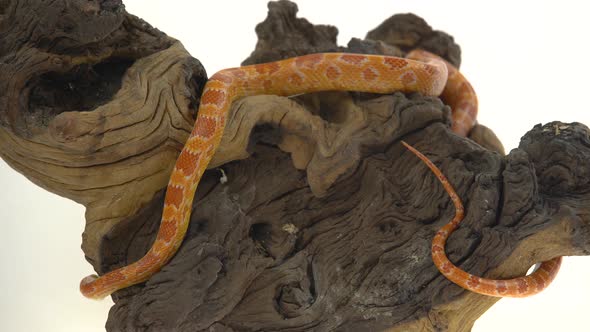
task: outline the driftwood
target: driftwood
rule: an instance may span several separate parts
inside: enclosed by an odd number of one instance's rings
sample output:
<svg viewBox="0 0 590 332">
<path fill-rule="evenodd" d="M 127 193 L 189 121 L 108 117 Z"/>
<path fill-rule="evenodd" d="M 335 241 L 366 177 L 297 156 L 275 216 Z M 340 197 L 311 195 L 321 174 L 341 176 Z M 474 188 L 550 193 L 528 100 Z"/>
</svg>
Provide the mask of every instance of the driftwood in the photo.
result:
<svg viewBox="0 0 590 332">
<path fill-rule="evenodd" d="M 426 167 L 400 145 L 401 138 L 415 145 L 441 167 L 462 197 L 468 211 L 464 223 L 450 239 L 447 248 L 451 260 L 472 273 L 496 279 L 523 275 L 533 263 L 560 255 L 589 254 L 590 130 L 580 123 L 536 125 L 507 156 L 492 131 L 478 124 L 468 139 L 455 136 L 449 129 L 449 108 L 438 99 L 414 94 L 379 95 L 337 92 L 324 92 L 293 97 L 260 96 L 241 99 L 233 105 L 222 145 L 199 186 L 187 238 L 171 262 L 147 282 L 116 292 L 107 323 L 108 331 L 469 331 L 475 320 L 498 300 L 467 292 L 446 280 L 433 266 L 429 251 L 432 234 L 455 214 L 444 190 Z M 196 116 L 200 93 L 207 76 L 200 63 L 183 49 L 182 44 L 126 12 L 118 1 L 51 1 L 0 1 L 0 157 L 41 187 L 84 204 L 87 209 L 83 251 L 100 274 L 135 261 L 147 251 L 158 229 L 168 175 Z M 260 43 L 244 64 L 258 63 L 315 52 L 340 51 L 398 55 L 420 46 L 460 65 L 460 48 L 447 33 L 433 30 L 425 21 L 411 14 L 392 16 L 362 39 L 353 39 L 347 47 L 336 46 L 337 28 L 312 24 L 296 16 L 297 6 L 289 1 L 269 2 L 269 17 L 256 28 Z M 221 183 L 222 168 L 229 181 Z"/>
</svg>

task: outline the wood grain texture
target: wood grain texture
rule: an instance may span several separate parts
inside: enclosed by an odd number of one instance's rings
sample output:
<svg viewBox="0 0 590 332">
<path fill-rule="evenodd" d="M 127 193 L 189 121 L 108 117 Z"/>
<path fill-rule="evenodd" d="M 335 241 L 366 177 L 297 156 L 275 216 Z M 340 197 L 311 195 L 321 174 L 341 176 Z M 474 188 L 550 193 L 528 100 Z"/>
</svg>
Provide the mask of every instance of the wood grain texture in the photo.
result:
<svg viewBox="0 0 590 332">
<path fill-rule="evenodd" d="M 102 262 L 101 243 L 113 226 L 132 215 L 166 184 L 175 158 L 191 130 L 198 96 L 206 77 L 205 71 L 197 60 L 191 57 L 179 42 L 165 35 L 137 18 L 117 9 L 101 9 L 100 15 L 96 14 L 97 2 L 79 1 L 55 1 L 50 4 L 37 1 L 9 1 L 2 26 L 0 85 L 0 155 L 12 167 L 43 188 L 82 204 L 87 208 L 82 247 L 88 259 L 99 266 Z"/>
</svg>

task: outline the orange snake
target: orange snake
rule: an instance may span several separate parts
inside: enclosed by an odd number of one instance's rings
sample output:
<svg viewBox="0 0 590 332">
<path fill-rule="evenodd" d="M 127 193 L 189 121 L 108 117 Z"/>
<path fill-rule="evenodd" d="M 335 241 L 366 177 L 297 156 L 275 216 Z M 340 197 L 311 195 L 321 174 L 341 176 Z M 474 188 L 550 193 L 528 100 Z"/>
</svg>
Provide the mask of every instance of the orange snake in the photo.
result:
<svg viewBox="0 0 590 332">
<path fill-rule="evenodd" d="M 206 84 L 202 95 L 194 128 L 178 158 L 169 180 L 160 227 L 156 238 L 150 250 L 138 261 L 100 276 L 92 275 L 82 279 L 80 289 L 84 296 L 91 298 L 102 298 L 117 290 L 145 281 L 162 268 L 173 256 L 181 245 L 189 224 L 193 198 L 198 184 L 221 140 L 225 126 L 228 112 L 233 101 L 241 97 L 264 94 L 287 96 L 318 91 L 332 90 L 355 91 L 387 94 L 395 91 L 410 92 L 419 92 L 425 95 L 440 96 L 453 110 L 453 122 L 452 129 L 457 135 L 466 136 L 475 123 L 477 111 L 477 98 L 470 84 L 453 66 L 437 56 L 425 51 L 414 50 L 405 59 L 387 56 L 340 53 L 328 53 L 312 54 L 269 63 L 226 69 L 214 74 Z M 455 218 L 438 232 L 433 240 L 432 253 L 434 263 L 443 275 L 460 286 L 478 293 L 495 296 L 528 296 L 544 288 L 556 274 L 559 267 L 559 258 L 546 262 L 532 275 L 510 280 L 489 280 L 473 276 L 459 269 L 448 260 L 444 252 L 445 240 L 461 221 L 463 209 L 460 200 L 439 170 L 417 151 L 406 145 L 412 151 L 425 161 L 442 182 L 454 203 L 457 211 Z"/>
</svg>

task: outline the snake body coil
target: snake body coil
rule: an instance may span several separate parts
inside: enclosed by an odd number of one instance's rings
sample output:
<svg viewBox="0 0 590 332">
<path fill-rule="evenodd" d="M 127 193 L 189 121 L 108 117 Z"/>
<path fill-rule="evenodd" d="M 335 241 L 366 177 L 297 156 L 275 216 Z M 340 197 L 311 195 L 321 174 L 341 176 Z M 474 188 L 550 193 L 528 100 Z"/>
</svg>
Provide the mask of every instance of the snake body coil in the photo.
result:
<svg viewBox="0 0 590 332">
<path fill-rule="evenodd" d="M 157 236 L 150 250 L 138 261 L 100 276 L 92 275 L 82 279 L 80 289 L 84 296 L 92 298 L 102 298 L 117 290 L 145 281 L 162 268 L 173 256 L 181 245 L 188 227 L 194 194 L 201 178 L 221 141 L 229 109 L 233 101 L 242 97 L 263 94 L 287 96 L 318 91 L 333 90 L 356 91 L 387 94 L 395 91 L 410 92 L 419 92 L 426 95 L 436 96 L 440 95 L 453 110 L 453 131 L 464 137 L 475 124 L 477 111 L 477 98 L 470 84 L 454 67 L 435 55 L 420 50 L 409 53 L 408 58 L 340 53 L 324 53 L 301 56 L 280 61 L 223 70 L 212 76 L 204 88 L 194 128 L 178 158 L 168 183 L 161 223 Z M 508 296 L 520 288 L 508 285 L 511 281 L 492 281 L 489 287 L 480 279 L 476 279 L 450 264 L 444 255 L 444 244 L 446 237 L 439 232 L 432 247 L 434 262 L 445 276 L 465 288 L 490 295 Z M 446 236 L 453 230 L 445 226 Z M 537 277 L 527 276 L 526 280 Z"/>
</svg>

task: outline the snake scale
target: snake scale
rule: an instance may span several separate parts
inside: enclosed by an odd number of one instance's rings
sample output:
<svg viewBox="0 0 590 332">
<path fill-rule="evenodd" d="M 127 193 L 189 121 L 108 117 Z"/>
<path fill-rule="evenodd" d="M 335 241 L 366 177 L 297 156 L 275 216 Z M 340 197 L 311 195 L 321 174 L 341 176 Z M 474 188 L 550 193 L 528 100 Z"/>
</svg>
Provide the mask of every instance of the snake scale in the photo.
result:
<svg viewBox="0 0 590 332">
<path fill-rule="evenodd" d="M 117 290 L 145 281 L 162 268 L 176 253 L 182 242 L 188 227 L 194 194 L 201 178 L 221 141 L 229 110 L 233 101 L 246 96 L 269 94 L 284 96 L 327 90 L 356 91 L 387 94 L 395 91 L 420 93 L 431 96 L 440 96 L 452 109 L 452 131 L 461 136 L 466 136 L 476 122 L 477 108 L 477 99 L 473 88 L 458 70 L 438 56 L 421 50 L 416 50 L 409 53 L 406 58 L 388 56 L 341 53 L 322 53 L 306 55 L 275 62 L 225 69 L 213 75 L 205 85 L 201 98 L 197 118 L 192 131 L 175 164 L 167 188 L 160 227 L 153 245 L 143 257 L 135 262 L 100 276 L 92 275 L 83 279 L 79 285 L 83 295 L 90 298 L 102 298 Z M 442 173 L 425 157 L 403 141 L 407 148 L 423 160 L 443 184 L 456 207 L 456 214 L 453 220 L 436 233 L 432 245 L 432 257 L 436 266 L 444 276 L 463 288 L 485 295 L 521 297 L 531 295 L 545 288 L 556 275 L 561 261 L 561 257 L 545 262 L 532 275 L 508 280 L 490 280 L 471 275 L 452 264 L 446 256 L 444 250 L 446 240 L 463 218 L 463 207 L 460 199 Z"/>
</svg>

